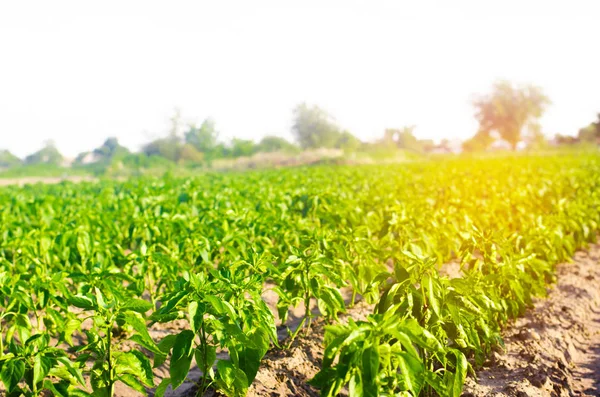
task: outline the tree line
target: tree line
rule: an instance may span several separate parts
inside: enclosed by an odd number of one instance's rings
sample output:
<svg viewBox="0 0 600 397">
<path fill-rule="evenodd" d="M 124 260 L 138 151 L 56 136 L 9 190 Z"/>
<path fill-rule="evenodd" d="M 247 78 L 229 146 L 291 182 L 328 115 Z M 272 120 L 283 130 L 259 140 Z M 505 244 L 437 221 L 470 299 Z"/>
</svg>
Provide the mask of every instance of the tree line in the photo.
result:
<svg viewBox="0 0 600 397">
<path fill-rule="evenodd" d="M 133 153 L 119 143 L 116 138 L 108 138 L 103 145 L 89 152 L 82 152 L 74 161 L 74 167 L 94 164 L 99 168 L 117 162 L 125 166 L 142 167 L 171 163 L 194 165 L 210 165 L 214 160 L 252 156 L 258 153 L 280 152 L 292 154 L 305 150 L 321 148 L 334 148 L 347 152 L 360 151 L 378 154 L 391 149 L 400 149 L 415 152 L 426 152 L 449 145 L 445 139 L 439 145 L 430 140 L 419 140 L 414 133 L 415 126 L 409 126 L 398 129 L 386 129 L 382 137 L 374 142 L 363 142 L 350 132 L 341 128 L 330 114 L 318 106 L 301 103 L 293 111 L 292 142 L 275 135 L 267 135 L 259 141 L 235 138 L 228 142 L 221 141 L 214 119 L 206 119 L 199 125 L 191 123 L 183 126 L 181 114 L 177 110 L 171 120 L 170 128 L 167 135 L 147 142 L 138 153 Z M 475 97 L 472 102 L 479 128 L 473 136 L 462 143 L 462 150 L 471 152 L 488 150 L 496 141 L 505 141 L 514 151 L 521 142 L 532 148 L 538 148 L 547 144 L 547 137 L 542 133 L 539 121 L 551 102 L 540 87 L 529 85 L 516 85 L 506 81 L 496 82 L 489 93 Z M 65 159 L 50 140 L 43 148 L 22 160 L 6 150 L 0 150 L 0 168 L 42 164 L 59 166 Z M 595 121 L 580 129 L 576 136 L 557 134 L 553 140 L 558 144 L 593 143 L 600 144 L 600 112 Z"/>
</svg>

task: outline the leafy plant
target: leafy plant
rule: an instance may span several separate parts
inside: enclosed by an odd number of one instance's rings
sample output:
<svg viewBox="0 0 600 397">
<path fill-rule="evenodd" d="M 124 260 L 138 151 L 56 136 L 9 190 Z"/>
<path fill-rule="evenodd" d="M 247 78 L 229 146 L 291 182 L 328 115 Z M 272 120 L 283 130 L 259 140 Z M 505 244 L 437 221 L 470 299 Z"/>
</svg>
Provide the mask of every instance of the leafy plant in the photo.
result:
<svg viewBox="0 0 600 397">
<path fill-rule="evenodd" d="M 180 281 L 176 292 L 168 296 L 164 301 L 164 306 L 151 317 L 157 321 L 166 321 L 185 316 L 190 327 L 176 335 L 169 335 L 158 345 L 165 354 L 171 351 L 170 377 L 163 381 L 160 390 L 164 390 L 169 383 L 175 388 L 179 387 L 187 377 L 193 357 L 202 372 L 202 376 L 198 382 L 198 396 L 203 395 L 207 388 L 212 386 L 229 396 L 243 396 L 256 375 L 262 358 L 268 349 L 271 341 L 277 344 L 277 336 L 272 313 L 261 298 L 263 275 L 267 268 L 262 259 L 252 263 L 241 261 L 233 264 L 226 270 L 212 271 L 207 274 L 186 274 Z M 216 359 L 218 349 L 225 349 L 229 357 Z M 213 367 L 216 363 L 216 374 Z"/>
<path fill-rule="evenodd" d="M 147 331 L 145 322 L 141 314 L 150 310 L 152 306 L 149 302 L 139 299 L 124 299 L 118 295 L 106 296 L 96 287 L 93 294 L 71 296 L 69 300 L 70 305 L 92 312 L 91 317 L 94 327 L 85 331 L 87 338 L 87 344 L 77 349 L 80 354 L 77 360 L 83 363 L 91 359 L 93 364 L 89 373 L 94 396 L 100 396 L 113 397 L 115 384 L 120 381 L 136 391 L 145 394 L 145 387 L 154 387 L 151 361 L 143 353 L 137 350 L 125 351 L 121 349 L 121 341 L 113 339 L 115 325 L 129 325 L 136 333 L 129 339 L 159 356 L 163 353 L 154 342 Z"/>
</svg>

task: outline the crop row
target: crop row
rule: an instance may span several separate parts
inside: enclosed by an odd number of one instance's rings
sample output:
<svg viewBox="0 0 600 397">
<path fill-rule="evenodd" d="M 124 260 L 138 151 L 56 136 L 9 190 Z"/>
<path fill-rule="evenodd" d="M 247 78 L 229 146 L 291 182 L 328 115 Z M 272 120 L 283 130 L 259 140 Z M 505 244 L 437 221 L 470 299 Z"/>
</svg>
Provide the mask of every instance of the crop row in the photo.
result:
<svg viewBox="0 0 600 397">
<path fill-rule="evenodd" d="M 571 257 L 576 249 L 595 240 L 600 223 L 600 159 L 590 154 L 477 160 L 465 159 L 382 166 L 306 168 L 232 174 L 209 174 L 189 179 L 165 178 L 2 188 L 0 194 L 0 377 L 8 394 L 33 396 L 48 391 L 56 395 L 113 396 L 117 381 L 142 394 L 154 388 L 157 396 L 184 383 L 194 360 L 203 375 L 197 382 L 199 396 L 211 387 L 231 396 L 244 395 L 256 375 L 262 358 L 269 348 L 286 348 L 277 338 L 276 319 L 286 322 L 289 307 L 300 305 L 306 308 L 304 322 L 290 337 L 311 327 L 311 300 L 328 322 L 322 371 L 310 382 L 325 395 L 336 395 L 346 387 L 355 396 L 402 395 L 460 395 L 467 372 L 501 344 L 500 330 L 509 320 L 523 313 L 554 279 L 554 265 Z M 358 295 L 375 306 L 367 321 L 335 322 Z M 279 295 L 275 314 L 262 299 L 267 284 Z M 158 323 L 176 331 L 158 339 L 151 332 Z M 152 369 L 167 366 L 170 376 L 158 381 Z M 354 293 L 351 302 L 345 302 L 340 291 L 346 286 Z"/>
</svg>

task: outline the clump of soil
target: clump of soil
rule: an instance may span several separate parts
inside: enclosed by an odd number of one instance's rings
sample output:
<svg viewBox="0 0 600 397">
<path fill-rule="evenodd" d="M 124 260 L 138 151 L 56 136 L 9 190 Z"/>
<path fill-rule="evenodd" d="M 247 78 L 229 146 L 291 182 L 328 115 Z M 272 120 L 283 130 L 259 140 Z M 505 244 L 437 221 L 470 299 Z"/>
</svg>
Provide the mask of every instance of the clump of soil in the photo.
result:
<svg viewBox="0 0 600 397">
<path fill-rule="evenodd" d="M 485 368 L 477 373 L 478 380 L 468 378 L 464 396 L 480 397 L 489 396 L 600 396 L 600 246 L 594 245 L 586 252 L 577 252 L 572 263 L 563 264 L 558 267 L 558 284 L 549 290 L 548 298 L 538 300 L 532 310 L 509 326 L 504 335 L 506 349 L 503 354 L 494 354 Z"/>
<path fill-rule="evenodd" d="M 310 335 L 298 336 L 290 348 L 286 350 L 275 349 L 269 352 L 263 360 L 259 371 L 249 391 L 248 396 L 319 396 L 318 391 L 307 383 L 319 370 L 323 355 L 323 347 L 324 324 L 320 320 L 313 327 Z"/>
</svg>

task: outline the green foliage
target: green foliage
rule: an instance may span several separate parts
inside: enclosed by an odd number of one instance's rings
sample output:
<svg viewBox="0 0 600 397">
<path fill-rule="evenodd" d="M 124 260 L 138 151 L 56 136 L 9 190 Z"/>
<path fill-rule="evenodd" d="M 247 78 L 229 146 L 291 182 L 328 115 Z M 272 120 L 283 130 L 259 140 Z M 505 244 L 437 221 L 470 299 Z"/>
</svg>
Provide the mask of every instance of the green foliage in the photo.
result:
<svg viewBox="0 0 600 397">
<path fill-rule="evenodd" d="M 326 148 L 333 148 L 340 139 L 340 132 L 339 128 L 334 122 L 332 117 L 325 111 L 317 106 L 308 106 L 305 102 L 294 108 L 294 123 L 292 129 L 296 139 L 303 149 Z"/>
<path fill-rule="evenodd" d="M 83 165 L 91 163 L 97 164 L 105 166 L 114 161 L 120 160 L 131 153 L 129 151 L 125 146 L 120 145 L 117 138 L 111 137 L 106 140 L 102 145 L 91 152 L 86 152 L 80 153 L 73 163 L 76 165 Z"/>
<path fill-rule="evenodd" d="M 402 149 L 419 152 L 423 150 L 423 143 L 416 138 L 413 133 L 415 128 L 413 125 L 409 127 L 405 127 L 401 129 L 386 129 L 384 134 L 383 143 L 391 146 L 395 146 L 400 149 Z"/>
<path fill-rule="evenodd" d="M 460 395 L 467 371 L 481 365 L 493 349 L 501 346 L 500 330 L 511 319 L 524 313 L 555 278 L 555 265 L 570 258 L 578 248 L 595 241 L 600 227 L 600 161 L 596 153 L 562 152 L 556 155 L 500 157 L 491 159 L 456 159 L 354 167 L 313 167 L 242 173 L 208 173 L 190 178 L 160 177 L 0 188 L 0 377 L 5 389 L 18 395 L 112 395 L 117 381 L 142 394 L 154 389 L 156 396 L 187 381 L 194 361 L 203 375 L 197 381 L 198 395 L 211 387 L 228 396 L 245 395 L 268 348 L 278 348 L 276 319 L 285 321 L 290 306 L 303 305 L 306 314 L 305 325 L 292 334 L 309 329 L 312 315 L 319 313 L 331 324 L 326 329 L 323 367 L 312 382 L 325 395 L 335 395 L 346 388 L 355 395 Z M 374 308 L 364 320 L 337 324 L 337 317 L 360 296 Z M 278 294 L 277 310 L 272 311 L 262 299 L 267 288 Z M 170 377 L 157 384 L 152 373 L 153 367 L 169 373 Z M 129 154 L 123 162 L 155 158 Z M 459 269 L 447 275 L 447 263 L 454 263 Z"/>
<path fill-rule="evenodd" d="M 284 152 L 293 153 L 299 151 L 298 147 L 284 138 L 276 136 L 269 136 L 264 137 L 257 146 L 259 152 L 275 152 L 280 151 Z"/>
<path fill-rule="evenodd" d="M 184 132 L 185 142 L 193 146 L 198 151 L 202 153 L 210 153 L 214 150 L 218 143 L 218 132 L 216 131 L 215 122 L 211 119 L 207 119 L 198 127 L 193 124 L 190 125 L 188 131 Z"/>
<path fill-rule="evenodd" d="M 19 165 L 22 163 L 21 159 L 20 159 L 7 150 L 0 150 L 0 168 L 5 168 L 14 167 Z"/>
<path fill-rule="evenodd" d="M 94 149 L 93 153 L 97 156 L 103 159 L 109 160 L 122 157 L 130 153 L 128 149 L 121 145 L 119 143 L 117 138 L 111 137 L 106 140 L 103 145 L 95 149 Z"/>
<path fill-rule="evenodd" d="M 122 290 L 111 283 L 102 283 L 108 294 L 104 294 L 98 287 L 94 287 L 92 292 L 86 284 L 81 290 L 89 292 L 68 297 L 69 305 L 91 312 L 94 327 L 85 332 L 87 337 L 87 345 L 80 347 L 77 351 L 82 354 L 78 357 L 78 362 L 92 361 L 92 367 L 89 371 L 93 395 L 110 397 L 114 395 L 114 387 L 116 382 L 121 382 L 138 392 L 145 394 L 145 388 L 154 386 L 151 362 L 142 352 L 134 350 L 128 352 L 120 347 L 120 342 L 114 343 L 113 338 L 114 326 L 129 326 L 134 332 L 130 339 L 146 349 L 156 354 L 162 353 L 150 336 L 146 328 L 146 324 L 142 314 L 153 308 L 152 304 L 144 300 L 127 296 Z M 84 240 L 80 240 L 78 249 L 85 258 L 91 251 L 87 237 L 83 233 Z"/>
<path fill-rule="evenodd" d="M 335 145 L 335 147 L 350 152 L 358 150 L 361 147 L 362 143 L 360 140 L 348 131 L 342 131 L 339 136 Z"/>
<path fill-rule="evenodd" d="M 43 148 L 36 152 L 32 154 L 27 156 L 24 161 L 26 165 L 39 165 L 37 164 L 53 165 L 55 166 L 60 165 L 63 160 L 63 157 L 55 146 L 53 142 L 47 142 Z"/>
<path fill-rule="evenodd" d="M 250 156 L 258 151 L 258 146 L 251 140 L 246 140 L 242 139 L 234 138 L 231 143 L 231 154 L 233 158 L 239 157 L 246 156 Z"/>
<path fill-rule="evenodd" d="M 587 126 L 579 130 L 578 134 L 578 138 L 580 142 L 600 143 L 600 112 L 597 116 L 597 121 L 591 123 Z"/>
<path fill-rule="evenodd" d="M 181 163 L 201 163 L 205 157 L 204 153 L 198 151 L 195 147 L 190 144 L 185 143 L 181 148 L 178 157 L 178 161 Z"/>
<path fill-rule="evenodd" d="M 256 375 L 260 362 L 270 345 L 270 341 L 277 343 L 277 336 L 272 313 L 260 297 L 267 267 L 261 258 L 252 264 L 244 261 L 234 263 L 225 270 L 197 274 L 191 273 L 178 280 L 176 291 L 167 296 L 163 307 L 155 313 L 153 318 L 160 322 L 167 322 L 185 312 L 190 330 L 184 330 L 175 337 L 169 336 L 161 343 L 164 353 L 172 351 L 170 369 L 170 381 L 174 389 L 180 386 L 186 377 L 193 357 L 203 374 L 200 382 L 199 395 L 203 395 L 207 387 L 213 384 L 229 396 L 243 396 Z M 216 348 L 226 348 L 230 358 L 228 360 L 216 359 Z M 216 375 L 212 369 L 216 362 L 218 370 Z"/>
<path fill-rule="evenodd" d="M 468 152 L 479 152 L 487 150 L 494 141 L 494 139 L 488 132 L 482 131 L 478 131 L 474 136 L 467 140 L 463 142 L 462 147 L 463 151 Z"/>
<path fill-rule="evenodd" d="M 178 162 L 181 148 L 181 144 L 178 138 L 173 136 L 168 136 L 170 137 L 160 138 L 150 142 L 143 147 L 143 153 L 149 157 L 155 156 L 162 157 L 172 162 Z"/>
<path fill-rule="evenodd" d="M 429 389 L 443 396 L 460 396 L 469 365 L 461 350 L 445 348 L 435 336 L 412 319 L 404 319 L 391 311 L 383 315 L 370 315 L 366 321 L 355 322 L 351 320 L 346 325 L 329 326 L 326 331 L 326 347 L 321 370 L 310 382 L 321 389 L 321 396 L 337 396 L 347 385 L 351 396 L 410 395 L 417 396 Z"/>
</svg>

